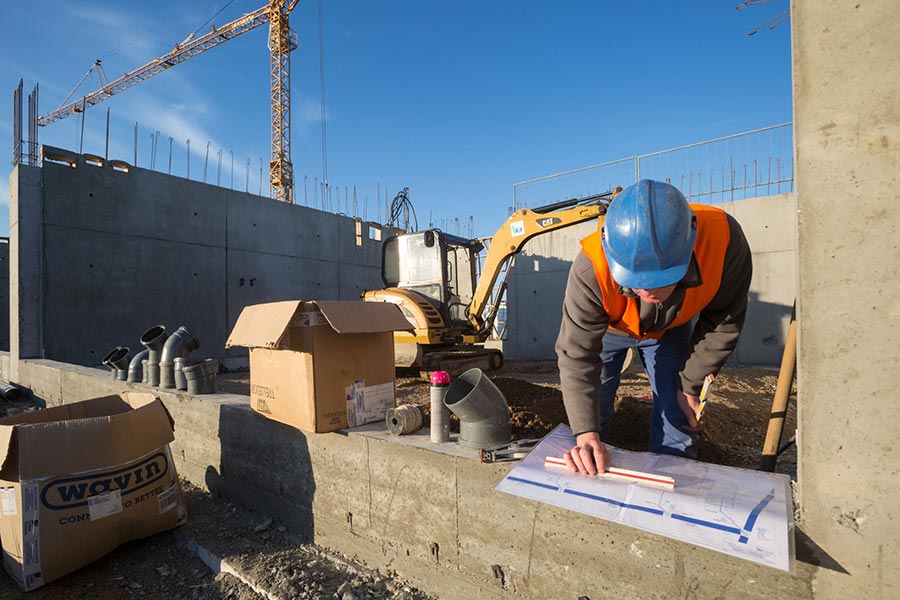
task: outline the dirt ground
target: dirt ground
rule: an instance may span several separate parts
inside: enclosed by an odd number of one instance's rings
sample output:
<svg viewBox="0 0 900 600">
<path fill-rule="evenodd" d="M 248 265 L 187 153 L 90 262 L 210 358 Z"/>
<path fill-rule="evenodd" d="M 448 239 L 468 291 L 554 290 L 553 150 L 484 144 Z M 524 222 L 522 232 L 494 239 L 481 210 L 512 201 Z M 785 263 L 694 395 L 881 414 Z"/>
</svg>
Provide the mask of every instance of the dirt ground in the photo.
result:
<svg viewBox="0 0 900 600">
<path fill-rule="evenodd" d="M 760 460 L 778 375 L 776 368 L 726 366 L 716 379 L 710 394 L 707 430 L 702 433 L 698 459 L 706 462 L 755 469 Z M 487 374 L 504 394 L 509 404 L 513 434 L 516 439 L 540 438 L 558 424 L 567 422 L 559 385 L 559 376 L 555 361 L 532 361 L 510 360 L 499 370 Z M 634 364 L 622 377 L 608 443 L 619 448 L 636 451 L 647 451 L 652 403 L 651 391 L 647 377 L 639 364 Z M 429 384 L 423 378 L 407 377 L 396 380 L 397 404 L 419 404 L 427 416 L 430 412 Z M 787 474 L 796 480 L 796 448 L 792 447 L 779 457 L 776 471 Z M 782 441 L 787 441 L 796 430 L 796 390 L 792 390 Z M 452 416 L 451 428 L 458 432 L 458 421 Z"/>
<path fill-rule="evenodd" d="M 392 576 L 371 571 L 352 561 L 316 546 L 297 542 L 290 530 L 265 515 L 234 505 L 183 482 L 188 508 L 189 522 L 176 530 L 124 544 L 94 563 L 36 590 L 24 593 L 6 573 L 0 573 L 0 599 L 49 600 L 69 599 L 100 600 L 139 599 L 158 600 L 260 600 L 275 598 L 306 600 L 426 600 L 430 597 Z M 214 555 L 226 561 L 257 588 L 252 588 L 235 576 L 223 573 L 215 574 L 193 552 L 186 549 L 185 540 L 191 540 Z"/>
</svg>

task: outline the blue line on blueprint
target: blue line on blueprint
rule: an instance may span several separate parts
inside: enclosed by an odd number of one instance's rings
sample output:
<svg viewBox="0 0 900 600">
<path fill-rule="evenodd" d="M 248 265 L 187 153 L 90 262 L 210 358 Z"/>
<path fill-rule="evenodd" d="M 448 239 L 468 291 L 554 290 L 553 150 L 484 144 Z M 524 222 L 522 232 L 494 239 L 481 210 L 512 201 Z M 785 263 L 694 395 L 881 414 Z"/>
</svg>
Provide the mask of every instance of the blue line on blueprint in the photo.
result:
<svg viewBox="0 0 900 600">
<path fill-rule="evenodd" d="M 739 528 L 728 526 L 683 515 L 673 514 L 672 513 L 671 518 L 702 526 L 740 535 L 743 532 Z"/>
<path fill-rule="evenodd" d="M 664 515 L 664 511 L 639 505 L 629 504 L 615 500 L 570 489 L 564 489 L 564 493 L 599 501 L 622 507 L 646 512 L 658 515 Z"/>
<path fill-rule="evenodd" d="M 511 476 L 508 477 L 509 480 L 527 484 L 552 490 L 559 490 L 558 486 L 551 485 Z"/>
<path fill-rule="evenodd" d="M 759 515 L 765 508 L 770 501 L 774 499 L 775 493 L 774 489 L 769 492 L 767 496 L 761 500 L 755 508 L 750 513 L 743 529 L 748 532 L 752 531 Z M 740 543 L 747 543 L 747 538 L 743 534 L 739 540 Z"/>
</svg>

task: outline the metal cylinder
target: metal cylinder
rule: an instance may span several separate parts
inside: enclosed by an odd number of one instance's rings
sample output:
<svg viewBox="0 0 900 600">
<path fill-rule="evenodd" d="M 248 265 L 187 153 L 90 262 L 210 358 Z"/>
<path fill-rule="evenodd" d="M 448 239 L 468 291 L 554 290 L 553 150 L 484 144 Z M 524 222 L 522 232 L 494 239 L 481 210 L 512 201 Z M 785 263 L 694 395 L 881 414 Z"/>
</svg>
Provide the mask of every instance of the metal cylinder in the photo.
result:
<svg viewBox="0 0 900 600">
<path fill-rule="evenodd" d="M 436 443 L 445 443 L 449 441 L 450 410 L 444 403 L 444 398 L 447 390 L 450 384 L 450 375 L 445 371 L 435 371 L 430 378 L 431 383 L 430 394 L 431 405 L 430 414 L 430 441 Z"/>
<path fill-rule="evenodd" d="M 395 435 L 404 435 L 412 433 L 420 429 L 423 424 L 423 416 L 420 408 L 416 405 L 403 405 L 392 409 L 388 410 L 386 416 L 386 424 L 390 432 Z"/>
<path fill-rule="evenodd" d="M 142 372 L 142 376 L 141 383 L 147 384 L 149 381 L 149 369 L 148 365 L 149 361 L 145 359 L 141 361 Z"/>
</svg>

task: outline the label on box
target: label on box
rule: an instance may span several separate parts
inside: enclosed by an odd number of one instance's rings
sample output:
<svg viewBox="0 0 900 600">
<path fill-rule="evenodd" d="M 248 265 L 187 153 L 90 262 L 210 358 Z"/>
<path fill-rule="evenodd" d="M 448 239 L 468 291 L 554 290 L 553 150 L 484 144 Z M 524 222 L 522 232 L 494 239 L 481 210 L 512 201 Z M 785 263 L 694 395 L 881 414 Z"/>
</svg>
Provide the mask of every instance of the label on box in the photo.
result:
<svg viewBox="0 0 900 600">
<path fill-rule="evenodd" d="M 2 515 L 16 515 L 17 513 L 16 495 L 14 487 L 8 487 L 0 489 L 0 503 L 2 503 Z"/>
<path fill-rule="evenodd" d="M 312 313 L 300 313 L 298 316 L 297 322 L 300 326 L 309 327 L 322 325 L 327 323 L 327 322 L 324 316 L 321 312 L 314 312 Z"/>
<path fill-rule="evenodd" d="M 383 420 L 388 409 L 393 407 L 394 401 L 394 386 L 392 382 L 365 387 L 364 381 L 357 381 L 346 388 L 346 399 L 348 427 L 354 427 L 377 421 Z"/>
<path fill-rule="evenodd" d="M 117 489 L 97 495 L 88 498 L 88 505 L 91 522 L 120 512 L 122 508 L 121 491 Z"/>
<path fill-rule="evenodd" d="M 158 505 L 158 512 L 161 514 L 175 507 L 177 503 L 177 487 L 174 483 L 170 488 L 157 495 Z"/>
</svg>

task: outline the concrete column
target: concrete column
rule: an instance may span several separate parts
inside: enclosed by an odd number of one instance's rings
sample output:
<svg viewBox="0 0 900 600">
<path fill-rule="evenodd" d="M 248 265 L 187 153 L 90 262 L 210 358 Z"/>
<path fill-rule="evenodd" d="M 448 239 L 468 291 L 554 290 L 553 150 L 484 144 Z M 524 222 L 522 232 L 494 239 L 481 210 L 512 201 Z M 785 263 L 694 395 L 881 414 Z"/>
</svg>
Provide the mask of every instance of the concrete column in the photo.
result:
<svg viewBox="0 0 900 600">
<path fill-rule="evenodd" d="M 10 340 L 10 377 L 12 381 L 18 381 L 18 359 L 43 357 L 42 311 L 43 307 L 42 285 L 43 273 L 43 198 L 41 168 L 19 165 L 13 171 L 10 177 L 10 240 L 9 244 L 10 262 L 9 296 Z"/>
<path fill-rule="evenodd" d="M 799 470 L 802 530 L 840 567 L 818 569 L 813 586 L 816 598 L 897 598 L 900 592 L 897 558 L 900 554 L 900 419 L 900 353 L 896 342 L 900 324 L 900 127 L 900 21 L 897 0 L 793 0 L 792 7 L 796 171 L 799 214 Z"/>
</svg>

